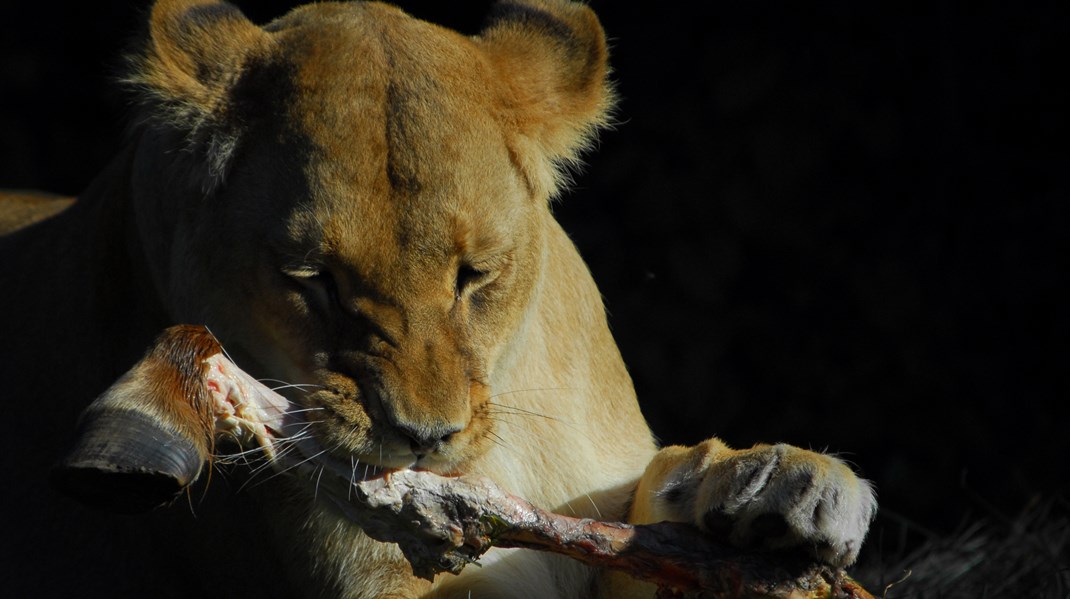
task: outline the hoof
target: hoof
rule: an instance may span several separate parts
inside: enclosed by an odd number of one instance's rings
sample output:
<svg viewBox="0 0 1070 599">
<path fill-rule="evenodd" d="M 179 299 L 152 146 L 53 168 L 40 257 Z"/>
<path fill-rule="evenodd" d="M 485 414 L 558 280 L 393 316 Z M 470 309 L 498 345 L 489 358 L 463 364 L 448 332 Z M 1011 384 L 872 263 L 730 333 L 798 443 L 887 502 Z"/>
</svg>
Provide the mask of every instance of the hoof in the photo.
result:
<svg viewBox="0 0 1070 599">
<path fill-rule="evenodd" d="M 195 443 L 144 413 L 122 409 L 87 411 L 80 426 L 75 446 L 51 472 L 51 482 L 57 490 L 89 506 L 119 513 L 141 513 L 171 503 L 197 479 L 205 460 Z"/>
</svg>

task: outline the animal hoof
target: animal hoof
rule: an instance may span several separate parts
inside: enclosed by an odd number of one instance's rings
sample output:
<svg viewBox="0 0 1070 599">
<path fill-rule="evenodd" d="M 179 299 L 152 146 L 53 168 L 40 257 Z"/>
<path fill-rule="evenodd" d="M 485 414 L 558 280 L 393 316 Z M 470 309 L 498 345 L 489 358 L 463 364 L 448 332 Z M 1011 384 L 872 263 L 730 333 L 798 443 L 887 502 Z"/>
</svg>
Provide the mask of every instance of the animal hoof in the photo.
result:
<svg viewBox="0 0 1070 599">
<path fill-rule="evenodd" d="M 80 426 L 75 446 L 51 472 L 51 482 L 57 490 L 89 506 L 119 513 L 141 513 L 170 503 L 198 478 L 204 461 L 193 441 L 174 432 L 146 414 L 129 410 L 97 410 L 87 412 Z"/>
</svg>

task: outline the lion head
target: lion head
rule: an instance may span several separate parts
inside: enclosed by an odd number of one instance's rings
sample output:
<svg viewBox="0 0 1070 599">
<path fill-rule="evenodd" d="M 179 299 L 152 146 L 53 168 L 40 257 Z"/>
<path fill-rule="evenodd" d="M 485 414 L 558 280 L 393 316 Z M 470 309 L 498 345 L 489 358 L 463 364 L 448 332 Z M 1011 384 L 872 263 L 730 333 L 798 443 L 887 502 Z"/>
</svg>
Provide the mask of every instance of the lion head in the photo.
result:
<svg viewBox="0 0 1070 599">
<path fill-rule="evenodd" d="M 340 455 L 383 467 L 420 467 L 445 472 L 461 469 L 493 443 L 493 419 L 487 417 L 488 393 L 537 338 L 533 302 L 546 291 L 543 282 L 560 238 L 548 207 L 571 166 L 605 120 L 613 98 L 606 79 L 606 45 L 595 15 L 583 5 L 547 0 L 500 2 L 480 35 L 468 37 L 410 17 L 397 8 L 377 3 L 320 3 L 303 6 L 261 29 L 230 5 L 202 0 L 163 0 L 153 8 L 145 50 L 135 58 L 130 80 L 142 101 L 132 179 L 136 223 L 156 289 L 175 322 L 206 322 L 241 362 L 260 374 L 310 386 L 298 394 L 321 444 Z"/>
</svg>

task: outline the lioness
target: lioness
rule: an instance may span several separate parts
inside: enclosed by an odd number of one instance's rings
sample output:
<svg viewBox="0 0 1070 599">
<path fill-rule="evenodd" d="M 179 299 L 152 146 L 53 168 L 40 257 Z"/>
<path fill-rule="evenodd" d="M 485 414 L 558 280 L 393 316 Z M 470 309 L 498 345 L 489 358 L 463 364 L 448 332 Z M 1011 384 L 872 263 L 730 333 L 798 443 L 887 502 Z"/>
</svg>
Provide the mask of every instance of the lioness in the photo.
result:
<svg viewBox="0 0 1070 599">
<path fill-rule="evenodd" d="M 562 0 L 506 0 L 495 6 L 482 33 L 471 38 L 428 24 L 381 3 L 321 3 L 302 7 L 261 28 L 228 4 L 206 0 L 159 0 L 152 9 L 147 39 L 127 78 L 141 102 L 126 148 L 72 206 L 23 193 L 1 202 L 0 279 L 6 296 L 0 333 L 6 405 L 3 559 L 9 596 L 204 597 L 609 597 L 650 596 L 654 589 L 549 555 L 497 549 L 459 576 L 442 575 L 432 584 L 415 578 L 395 547 L 371 541 L 357 528 L 284 478 L 256 477 L 239 493 L 239 480 L 216 480 L 184 508 L 128 519 L 85 510 L 47 490 L 46 473 L 71 437 L 79 410 L 140 356 L 155 334 L 172 323 L 207 323 L 242 366 L 261 376 L 309 386 L 287 393 L 308 411 L 309 431 L 342 462 L 482 475 L 543 507 L 571 514 L 634 522 L 675 520 L 724 533 L 740 546 L 801 547 L 837 566 L 854 561 L 876 506 L 870 486 L 836 458 L 781 444 L 734 451 L 714 438 L 694 447 L 656 448 L 609 330 L 597 288 L 573 245 L 551 216 L 548 203 L 613 106 L 604 33 L 589 8 Z"/>
</svg>

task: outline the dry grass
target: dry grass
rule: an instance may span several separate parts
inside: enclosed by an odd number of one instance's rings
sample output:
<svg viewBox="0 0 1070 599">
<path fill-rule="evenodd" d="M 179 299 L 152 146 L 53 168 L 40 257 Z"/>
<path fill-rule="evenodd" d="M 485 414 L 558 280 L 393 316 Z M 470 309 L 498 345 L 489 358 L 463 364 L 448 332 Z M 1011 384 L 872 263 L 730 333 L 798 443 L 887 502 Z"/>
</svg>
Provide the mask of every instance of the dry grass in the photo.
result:
<svg viewBox="0 0 1070 599">
<path fill-rule="evenodd" d="M 853 575 L 878 596 L 890 599 L 1026 598 L 1035 599 L 1070 599 L 1070 502 L 1062 497 L 1034 500 L 1014 518 L 1002 518 L 996 515 L 970 519 L 951 535 L 938 536 L 893 515 L 893 526 L 912 529 L 926 537 L 924 541 L 897 555 L 869 556 Z"/>
</svg>

